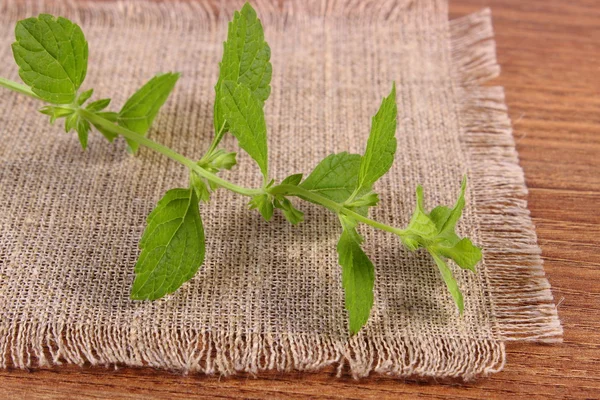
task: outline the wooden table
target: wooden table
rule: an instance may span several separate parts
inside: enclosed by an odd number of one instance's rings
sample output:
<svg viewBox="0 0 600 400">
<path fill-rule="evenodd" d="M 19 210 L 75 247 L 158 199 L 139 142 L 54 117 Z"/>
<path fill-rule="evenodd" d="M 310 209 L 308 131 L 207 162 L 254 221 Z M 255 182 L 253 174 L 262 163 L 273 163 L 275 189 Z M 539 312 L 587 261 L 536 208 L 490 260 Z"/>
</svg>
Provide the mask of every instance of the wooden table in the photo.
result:
<svg viewBox="0 0 600 400">
<path fill-rule="evenodd" d="M 33 372 L 0 370 L 0 398 L 189 398 L 194 395 L 199 397 L 272 398 L 396 398 L 403 397 L 446 398 L 600 398 L 600 2 L 596 0 L 451 0 L 451 17 L 458 17 L 487 6 L 492 8 L 501 76 L 493 83 L 504 86 L 518 148 L 530 191 L 529 204 L 537 229 L 547 272 L 564 326 L 564 345 L 508 344 L 508 364 L 503 372 L 466 384 L 451 382 L 406 382 L 378 376 L 358 381 L 348 378 L 336 379 L 332 370 L 308 374 L 263 374 L 260 379 L 247 376 L 228 378 L 197 376 L 184 377 L 150 369 L 119 369 L 65 367 Z"/>
</svg>

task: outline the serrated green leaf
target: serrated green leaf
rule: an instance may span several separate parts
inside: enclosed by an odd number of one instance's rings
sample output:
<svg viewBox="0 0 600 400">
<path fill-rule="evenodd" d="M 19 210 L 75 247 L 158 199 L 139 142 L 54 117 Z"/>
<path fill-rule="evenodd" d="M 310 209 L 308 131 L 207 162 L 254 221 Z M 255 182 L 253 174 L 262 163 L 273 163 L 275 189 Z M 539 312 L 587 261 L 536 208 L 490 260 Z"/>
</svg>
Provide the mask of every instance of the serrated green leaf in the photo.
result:
<svg viewBox="0 0 600 400">
<path fill-rule="evenodd" d="M 139 134 L 146 135 L 159 110 L 166 101 L 180 76 L 180 73 L 163 73 L 155 76 L 131 96 L 126 102 L 119 113 L 117 122 L 121 126 L 131 130 Z M 139 146 L 137 142 L 127 139 L 131 152 L 135 153 Z"/>
<path fill-rule="evenodd" d="M 191 187 L 195 190 L 197 198 L 201 201 L 207 203 L 210 199 L 210 186 L 203 177 L 199 176 L 199 175 L 192 171 L 190 175 L 190 181 Z"/>
<path fill-rule="evenodd" d="M 462 314 L 464 310 L 464 303 L 463 296 L 453 275 L 451 270 L 446 264 L 442 257 L 433 252 L 431 254 L 439 270 L 446 285 L 458 308 L 460 313 Z"/>
<path fill-rule="evenodd" d="M 453 208 L 447 215 L 444 222 L 441 218 L 438 224 L 442 225 L 439 227 L 440 235 L 444 235 L 448 233 L 453 233 L 456 227 L 456 225 L 462 215 L 462 211 L 465 205 L 465 197 L 464 199 L 466 188 L 467 180 L 465 175 L 462 181 L 461 186 L 461 190 L 458 198 Z"/>
<path fill-rule="evenodd" d="M 311 173 L 299 186 L 329 199 L 338 203 L 343 203 L 350 198 L 356 188 L 358 179 L 358 175 L 361 163 L 361 156 L 357 154 L 351 154 L 343 151 L 342 153 L 332 154 L 328 156 L 319 163 Z M 354 197 L 355 199 L 347 207 L 351 208 L 358 213 L 365 216 L 368 214 L 368 207 L 375 204 L 378 199 L 376 194 L 371 192 L 369 188 L 362 188 Z M 302 198 L 307 201 L 311 201 L 310 199 Z"/>
<path fill-rule="evenodd" d="M 101 99 L 94 101 L 90 103 L 85 107 L 88 111 L 96 113 L 103 110 L 110 104 L 111 100 L 112 99 L 106 98 L 105 99 Z M 118 117 L 117 113 L 114 114 Z"/>
<path fill-rule="evenodd" d="M 451 247 L 441 246 L 443 245 L 437 245 L 432 248 L 441 255 L 451 259 L 459 266 L 464 269 L 467 269 L 475 272 L 475 265 L 481 260 L 482 254 L 481 250 L 478 247 L 474 246 L 469 238 L 463 238 Z"/>
<path fill-rule="evenodd" d="M 213 153 L 210 158 L 209 167 L 215 169 L 215 173 L 221 170 L 229 170 L 234 167 L 237 163 L 236 157 L 237 153 L 233 152 L 229 152 L 219 149 Z"/>
<path fill-rule="evenodd" d="M 452 211 L 451 209 L 445 206 L 437 206 L 430 212 L 429 216 L 436 226 L 439 232 L 444 225 Z"/>
<path fill-rule="evenodd" d="M 57 119 L 67 117 L 73 114 L 75 111 L 74 109 L 69 107 L 51 106 L 45 106 L 38 110 L 41 113 L 50 116 L 50 121 L 52 125 Z"/>
<path fill-rule="evenodd" d="M 411 250 L 415 250 L 420 247 L 425 247 L 437 236 L 439 231 L 434 222 L 425 210 L 423 203 L 423 188 L 419 185 L 416 190 L 416 198 L 417 198 L 415 210 L 411 219 L 406 229 L 407 234 L 401 237 L 401 239 L 406 246 Z"/>
<path fill-rule="evenodd" d="M 151 300 L 160 298 L 175 291 L 185 282 L 192 278 L 204 261 L 205 249 L 205 242 L 203 226 L 198 206 L 198 200 L 194 190 L 190 188 L 186 189 L 179 188 L 170 190 L 166 193 L 148 217 L 148 224 L 140 242 L 141 253 L 135 267 L 136 276 L 131 292 L 131 298 L 137 300 Z"/>
<path fill-rule="evenodd" d="M 457 200 L 454 207 L 451 209 L 445 206 L 437 206 L 430 212 L 429 216 L 436 226 L 438 232 L 436 236 L 436 243 L 448 247 L 454 247 L 460 240 L 455 231 L 457 223 L 462 214 L 462 211 L 465 205 L 465 199 L 464 199 L 467 181 L 465 176 L 461 184 L 461 189 Z"/>
<path fill-rule="evenodd" d="M 115 122 L 116 124 L 118 117 L 118 113 L 109 111 L 104 111 L 100 112 L 96 112 L 96 116 L 97 115 L 111 122 Z"/>
<path fill-rule="evenodd" d="M 258 209 L 259 212 L 263 217 L 266 221 L 271 221 L 273 214 L 273 202 L 271 198 L 266 194 L 262 194 L 252 197 L 252 198 L 248 205 L 250 209 Z"/>
<path fill-rule="evenodd" d="M 302 180 L 303 174 L 301 173 L 297 174 L 294 174 L 290 175 L 284 179 L 281 183 L 282 184 L 287 184 L 291 185 L 298 186 Z"/>
<path fill-rule="evenodd" d="M 86 151 L 88 141 L 88 137 L 90 128 L 90 125 L 88 121 L 82 118 L 77 118 L 77 121 L 75 126 L 76 132 L 77 130 L 79 140 L 84 151 L 85 149 Z"/>
<path fill-rule="evenodd" d="M 360 194 L 356 198 L 347 205 L 347 207 L 354 208 L 372 207 L 377 205 L 379 201 L 378 193 L 373 192 L 368 192 L 364 194 Z"/>
<path fill-rule="evenodd" d="M 343 151 L 342 153 L 332 154 L 328 156 L 319 163 L 310 174 L 299 186 L 305 189 L 320 195 L 338 203 L 342 203 L 348 199 L 353 192 L 357 184 L 358 173 L 360 168 L 361 156 L 357 154 L 351 154 Z"/>
<path fill-rule="evenodd" d="M 264 177 L 266 177 L 268 168 L 267 149 L 267 136 L 266 125 L 262 105 L 258 99 L 252 95 L 251 90 L 244 85 L 229 81 L 222 83 L 221 92 L 221 100 L 225 117 L 229 125 L 231 131 L 237 139 L 241 147 L 257 162 Z"/>
<path fill-rule="evenodd" d="M 214 107 L 214 126 L 215 132 L 219 131 L 225 121 L 225 117 L 221 102 L 221 86 L 223 82 L 230 81 L 245 85 L 260 102 L 264 104 L 270 93 L 270 83 L 272 72 L 272 67 L 270 61 L 270 48 L 264 40 L 264 34 L 261 22 L 257 17 L 255 10 L 247 2 L 239 12 L 235 12 L 233 19 L 229 24 L 227 40 L 224 44 L 223 58 L 220 64 L 220 72 L 218 81 L 215 87 L 216 96 Z"/>
<path fill-rule="evenodd" d="M 475 267 L 482 257 L 481 249 L 473 245 L 469 238 L 460 238 L 455 231 L 456 225 L 461 216 L 465 204 L 466 176 L 462 181 L 460 193 L 455 205 L 452 209 L 445 206 L 437 206 L 428 214 L 423 205 L 423 189 L 419 186 L 416 192 L 417 202 L 414 213 L 408 226 L 400 236 L 403 243 L 411 250 L 415 250 L 419 248 L 425 248 L 431 254 L 439 268 L 445 282 L 461 313 L 464 307 L 462 295 L 446 262 L 446 258 L 452 259 L 460 268 L 475 271 Z"/>
<path fill-rule="evenodd" d="M 222 170 L 230 170 L 236 163 L 236 152 L 228 152 L 222 149 L 218 149 L 203 157 L 197 164 L 201 168 L 211 173 L 216 174 Z M 213 191 L 220 187 L 220 185 L 203 177 L 192 171 L 190 177 L 191 184 L 195 189 L 198 197 L 201 201 L 209 203 L 211 191 Z"/>
<path fill-rule="evenodd" d="M 111 144 L 118 135 L 110 131 L 99 125 L 93 124 L 93 125 Z M 117 112 L 103 111 L 99 112 L 95 111 L 96 115 L 105 119 L 111 122 L 116 123 L 118 116 Z M 90 103 L 89 107 L 94 103 Z M 102 99 L 105 100 L 111 100 L 109 99 Z M 100 103 L 103 100 L 99 100 Z"/>
<path fill-rule="evenodd" d="M 65 132 L 67 133 L 76 128 L 77 124 L 78 118 L 77 114 L 74 113 L 65 118 Z"/>
<path fill-rule="evenodd" d="M 77 104 L 80 106 L 82 105 L 91 97 L 93 93 L 93 89 L 89 89 L 89 90 L 83 92 L 78 96 L 77 100 Z"/>
<path fill-rule="evenodd" d="M 359 174 L 357 187 L 360 189 L 371 188 L 374 183 L 389 170 L 393 163 L 397 145 L 395 134 L 397 122 L 396 90 L 394 84 L 391 92 L 388 97 L 384 98 L 378 111 L 372 119 L 372 124 L 370 133 L 365 152 L 361 160 L 360 170 Z"/>
<path fill-rule="evenodd" d="M 304 213 L 294 207 L 290 200 L 284 197 L 276 197 L 273 203 L 275 207 L 282 210 L 285 218 L 294 225 L 298 224 L 304 220 Z"/>
<path fill-rule="evenodd" d="M 375 277 L 373 264 L 361 248 L 362 238 L 354 228 L 356 227 L 345 225 L 337 246 L 339 258 L 339 263 L 342 268 L 342 282 L 345 294 L 345 304 L 349 317 L 349 329 L 351 334 L 355 334 L 365 325 L 368 320 L 373 303 L 373 290 Z"/>
<path fill-rule="evenodd" d="M 36 18 L 29 18 L 18 22 L 15 31 L 16 42 L 12 44 L 13 55 L 19 67 L 19 74 L 21 78 L 41 99 L 54 104 L 70 104 L 74 102 L 78 90 L 85 78 L 87 70 L 88 45 L 79 26 L 62 17 L 57 18 L 47 14 L 41 14 Z"/>
</svg>

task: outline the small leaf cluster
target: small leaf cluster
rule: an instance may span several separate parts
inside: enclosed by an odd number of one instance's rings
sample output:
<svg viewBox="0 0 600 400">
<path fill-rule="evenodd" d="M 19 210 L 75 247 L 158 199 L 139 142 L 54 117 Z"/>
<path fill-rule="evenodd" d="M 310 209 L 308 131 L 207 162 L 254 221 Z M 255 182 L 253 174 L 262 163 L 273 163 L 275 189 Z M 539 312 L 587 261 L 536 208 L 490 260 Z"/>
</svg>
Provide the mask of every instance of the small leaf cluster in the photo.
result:
<svg viewBox="0 0 600 400">
<path fill-rule="evenodd" d="M 93 94 L 93 89 L 78 92 L 87 74 L 88 54 L 88 44 L 80 27 L 67 19 L 46 14 L 41 14 L 35 18 L 28 18 L 17 23 L 15 30 L 16 41 L 12 45 L 13 55 L 19 67 L 19 76 L 39 98 L 51 104 L 40 109 L 40 112 L 49 116 L 52 123 L 61 118 L 65 119 L 65 132 L 76 131 L 83 149 L 87 149 L 88 137 L 91 127 L 91 123 L 81 116 L 79 110 L 83 109 L 105 119 L 143 135 L 147 133 L 160 108 L 166 100 L 180 75 L 171 73 L 157 75 L 129 98 L 119 112 L 104 111 L 112 100 L 104 98 L 85 104 Z M 117 137 L 115 133 L 96 125 L 95 128 L 111 142 Z M 138 144 L 128 140 L 130 151 L 135 152 Z"/>
<path fill-rule="evenodd" d="M 262 25 L 255 10 L 246 3 L 229 24 L 216 86 L 213 121 L 214 136 L 205 154 L 197 160 L 190 160 L 170 149 L 146 138 L 150 127 L 180 78 L 178 73 L 157 74 L 132 95 L 118 112 L 106 111 L 111 101 L 107 98 L 91 101 L 93 90 L 79 91 L 87 73 L 88 45 L 79 26 L 66 19 L 45 14 L 18 22 L 15 30 L 16 40 L 12 47 L 21 78 L 29 87 L 18 90 L 50 103 L 40 110 L 52 123 L 63 118 L 66 132 L 76 130 L 83 149 L 87 148 L 89 131 L 93 127 L 111 142 L 121 135 L 126 139 L 130 152 L 135 153 L 141 143 L 185 165 L 190 170 L 189 187 L 167 190 L 147 219 L 147 224 L 139 245 L 141 252 L 135 266 L 135 276 L 130 297 L 136 300 L 154 300 L 174 292 L 195 275 L 205 259 L 205 236 L 201 213 L 202 202 L 209 202 L 213 191 L 221 187 L 249 197 L 248 208 L 256 210 L 269 222 L 277 209 L 294 226 L 304 220 L 304 214 L 294 203 L 301 199 L 327 208 L 338 216 L 340 234 L 336 249 L 340 266 L 350 333 L 355 334 L 367 323 L 374 301 L 376 267 L 363 248 L 364 239 L 359 232 L 359 224 L 366 224 L 395 234 L 410 251 L 424 249 L 430 253 L 460 312 L 464 310 L 463 296 L 447 262 L 451 260 L 461 268 L 473 271 L 482 256 L 481 250 L 468 239 L 457 236 L 456 227 L 465 205 L 466 178 L 462 183 L 460 195 L 454 207 L 439 206 L 428 212 L 424 208 L 422 187 L 417 188 L 416 209 L 406 229 L 395 228 L 369 218 L 369 209 L 379 204 L 379 197 L 373 187 L 392 167 L 397 149 L 396 131 L 397 119 L 396 88 L 395 83 L 372 119 L 370 132 L 363 154 L 338 153 L 329 155 L 319 162 L 306 178 L 301 172 L 290 175 L 277 184 L 269 175 L 267 128 L 263 107 L 271 92 L 271 51 L 265 40 Z M 222 139 L 228 132 L 235 137 L 240 148 L 250 155 L 258 167 L 263 179 L 262 187 L 255 189 L 242 188 L 221 178 L 218 173 L 236 166 L 236 153 L 219 147 Z"/>
<path fill-rule="evenodd" d="M 437 206 L 431 212 L 427 213 L 423 205 L 423 190 L 421 186 L 416 187 L 416 208 L 409 224 L 401 238 L 405 246 L 412 251 L 422 248 L 426 249 L 432 256 L 451 294 L 461 313 L 464 309 L 464 302 L 462 294 L 450 269 L 446 263 L 446 259 L 452 259 L 459 267 L 475 272 L 475 267 L 482 257 L 481 249 L 475 246 L 469 238 L 461 238 L 455 233 L 457 223 L 461 216 L 465 203 L 466 177 L 462 183 L 460 193 L 456 203 L 452 209 L 445 206 Z"/>
</svg>

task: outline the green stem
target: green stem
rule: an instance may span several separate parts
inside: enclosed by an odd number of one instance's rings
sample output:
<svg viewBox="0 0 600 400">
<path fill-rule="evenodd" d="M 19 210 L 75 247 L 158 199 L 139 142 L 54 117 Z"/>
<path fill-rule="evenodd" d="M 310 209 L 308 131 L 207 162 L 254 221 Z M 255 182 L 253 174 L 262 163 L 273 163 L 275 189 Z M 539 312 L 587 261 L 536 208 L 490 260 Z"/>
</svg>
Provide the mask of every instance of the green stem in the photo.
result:
<svg viewBox="0 0 600 400">
<path fill-rule="evenodd" d="M 12 90 L 36 99 L 43 100 L 39 96 L 34 93 L 29 87 L 19 83 L 0 77 L 0 86 L 4 87 L 8 89 Z"/>
<path fill-rule="evenodd" d="M 345 204 L 347 204 L 351 203 L 358 194 L 360 190 L 360 186 L 358 186 L 345 202 Z"/>
<path fill-rule="evenodd" d="M 219 130 L 213 139 L 213 140 L 209 148 L 206 152 L 202 159 L 203 160 L 207 157 L 209 157 L 216 148 L 220 142 L 224 134 L 225 122 L 224 122 Z"/>
<path fill-rule="evenodd" d="M 342 204 L 338 203 L 327 198 L 298 186 L 286 184 L 282 184 L 269 189 L 269 193 L 273 195 L 292 195 L 324 206 L 339 214 L 345 215 L 351 217 L 357 221 L 361 222 L 376 228 L 401 236 L 405 236 L 405 230 L 399 229 L 379 222 L 364 216 L 348 208 Z"/>
<path fill-rule="evenodd" d="M 343 206 L 336 202 L 295 185 L 282 184 L 270 188 L 268 192 L 273 195 L 281 195 L 285 196 L 292 195 L 321 205 L 328 208 L 337 213 L 341 212 Z"/>
<path fill-rule="evenodd" d="M 225 180 L 210 172 L 198 166 L 196 162 L 176 152 L 171 149 L 141 135 L 115 124 L 84 109 L 78 109 L 80 115 L 91 123 L 100 126 L 108 131 L 134 141 L 153 150 L 158 152 L 187 167 L 199 175 L 217 184 L 222 187 L 242 195 L 251 197 L 263 193 L 261 189 L 251 189 L 242 187 Z"/>
<path fill-rule="evenodd" d="M 89 122 L 117 135 L 125 137 L 164 155 L 181 164 L 208 180 L 222 187 L 239 194 L 251 197 L 265 193 L 265 189 L 251 189 L 239 186 L 221 178 L 199 166 L 196 162 L 178 153 L 171 149 L 128 129 L 122 127 L 85 109 L 79 108 L 76 112 Z M 376 221 L 357 213 L 344 205 L 298 186 L 283 184 L 271 188 L 266 191 L 273 195 L 294 196 L 323 206 L 339 214 L 351 217 L 357 221 L 400 236 L 404 236 L 406 231 Z M 26 86 L 0 77 L 0 86 L 29 96 L 38 99 L 42 100 Z M 212 142 L 207 154 L 214 150 L 223 136 L 224 124 Z"/>
</svg>

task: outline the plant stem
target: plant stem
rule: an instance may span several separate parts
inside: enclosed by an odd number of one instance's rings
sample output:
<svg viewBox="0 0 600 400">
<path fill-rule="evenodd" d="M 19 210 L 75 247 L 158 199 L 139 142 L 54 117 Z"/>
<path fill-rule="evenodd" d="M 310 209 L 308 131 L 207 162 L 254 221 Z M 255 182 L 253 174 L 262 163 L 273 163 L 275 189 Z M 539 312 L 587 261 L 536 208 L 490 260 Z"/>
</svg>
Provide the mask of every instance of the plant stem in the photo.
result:
<svg viewBox="0 0 600 400">
<path fill-rule="evenodd" d="M 339 214 L 342 214 L 351 217 L 355 220 L 385 231 L 393 233 L 399 236 L 405 236 L 405 230 L 393 227 L 379 222 L 364 216 L 348 208 L 342 204 L 333 201 L 325 197 L 298 186 L 286 184 L 282 184 L 269 189 L 269 193 L 273 195 L 292 195 L 324 206 Z"/>
<path fill-rule="evenodd" d="M 208 180 L 234 192 L 250 197 L 264 193 L 263 189 L 249 189 L 236 185 L 217 176 L 209 172 L 197 165 L 197 163 L 174 151 L 169 148 L 151 140 L 139 134 L 115 124 L 84 109 L 81 109 L 77 112 L 91 123 L 101 126 L 105 129 L 129 139 L 133 140 L 140 144 L 158 152 L 184 165 Z M 291 195 L 316 203 L 328 208 L 337 213 L 352 217 L 358 221 L 379 229 L 393 233 L 400 236 L 404 234 L 403 230 L 378 222 L 362 215 L 334 201 L 300 187 L 293 185 L 284 184 L 273 187 L 267 190 L 270 194 Z"/>
<path fill-rule="evenodd" d="M 222 138 L 224 133 L 225 123 L 223 123 L 223 124 L 213 139 L 213 140 L 209 148 L 206 152 L 202 159 L 204 161 L 205 157 L 209 157 L 216 148 L 220 142 Z"/>
<path fill-rule="evenodd" d="M 263 193 L 261 189 L 251 189 L 242 187 L 225 180 L 210 172 L 209 172 L 197 165 L 195 161 L 191 160 L 169 148 L 151 140 L 139 134 L 115 124 L 84 109 L 78 109 L 80 115 L 91 123 L 100 126 L 106 130 L 129 139 L 160 153 L 185 166 L 199 175 L 229 190 L 242 195 L 251 197 Z"/>
<path fill-rule="evenodd" d="M 37 95 L 27 86 L 7 79 L 0 77 L 0 86 L 1 86 L 28 96 L 34 98 L 41 100 L 41 98 Z"/>
<path fill-rule="evenodd" d="M 404 236 L 407 231 L 381 223 L 357 213 L 343 204 L 338 203 L 327 198 L 298 186 L 286 184 L 275 186 L 268 189 L 253 189 L 242 187 L 225 180 L 201 167 L 194 161 L 169 148 L 128 129 L 122 127 L 108 120 L 80 107 L 76 112 L 89 122 L 117 135 L 125 137 L 164 155 L 181 164 L 208 180 L 236 193 L 249 197 L 264 194 L 265 190 L 272 195 L 294 196 L 326 207 L 338 214 L 345 215 L 378 229 L 393 233 L 399 236 Z M 29 96 L 38 99 L 42 100 L 26 86 L 0 77 L 0 86 Z M 222 126 L 212 143 L 207 154 L 214 150 L 223 136 L 224 125 Z"/>
</svg>

